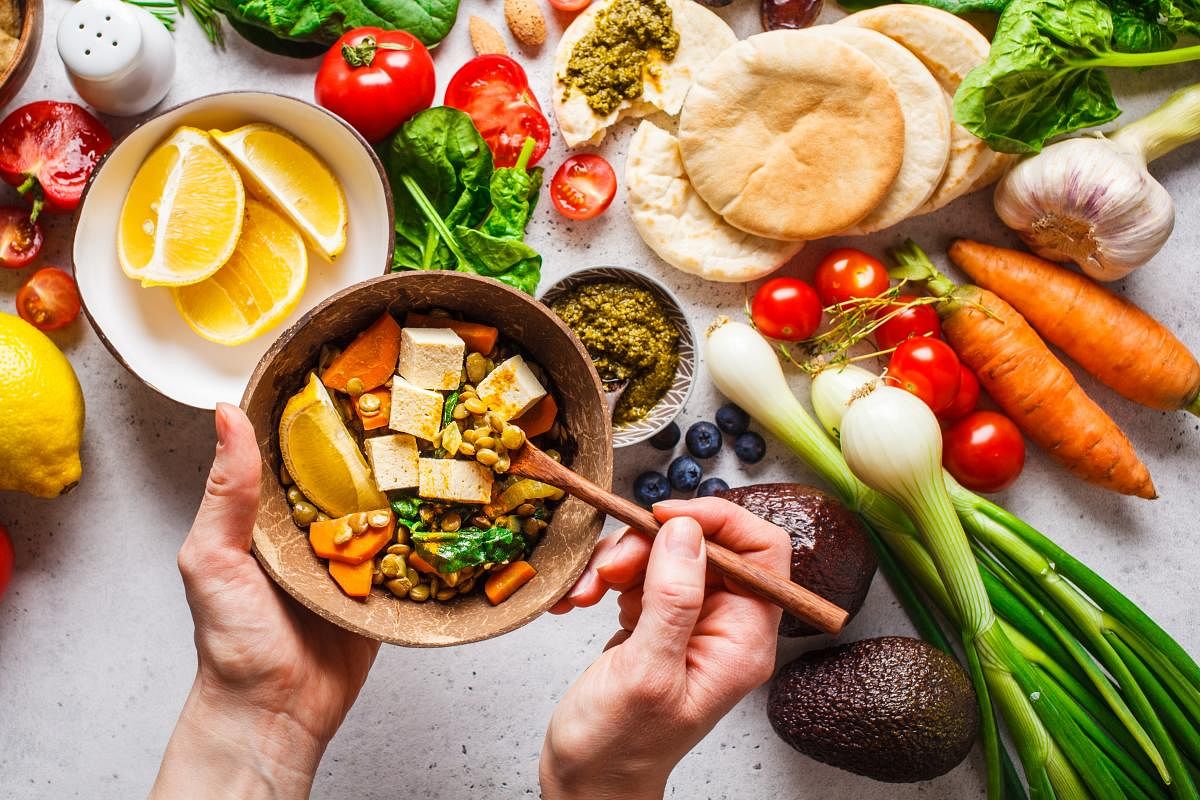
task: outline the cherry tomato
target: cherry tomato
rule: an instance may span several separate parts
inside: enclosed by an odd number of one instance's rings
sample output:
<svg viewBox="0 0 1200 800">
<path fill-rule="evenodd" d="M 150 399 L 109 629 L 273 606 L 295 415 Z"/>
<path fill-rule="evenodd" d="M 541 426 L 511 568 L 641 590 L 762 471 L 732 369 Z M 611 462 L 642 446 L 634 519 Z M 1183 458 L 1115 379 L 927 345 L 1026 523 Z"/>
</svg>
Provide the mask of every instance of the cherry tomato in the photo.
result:
<svg viewBox="0 0 1200 800">
<path fill-rule="evenodd" d="M 0 524 L 0 600 L 5 594 L 12 576 L 14 559 L 14 553 L 10 537 L 4 525 Z"/>
<path fill-rule="evenodd" d="M 938 416 L 944 421 L 951 422 L 959 419 L 976 409 L 980 393 L 980 384 L 974 372 L 960 362 L 960 373 L 959 388 L 956 396 L 952 403 Z"/>
<path fill-rule="evenodd" d="M 318 103 L 343 118 L 370 142 L 375 143 L 385 138 L 415 114 L 430 107 L 435 97 L 436 83 L 433 61 L 426 47 L 415 37 L 403 30 L 384 30 L 372 27 L 360 27 L 346 33 L 337 40 L 325 55 L 315 79 L 314 96 Z"/>
<path fill-rule="evenodd" d="M 879 260 L 860 250 L 849 248 L 838 248 L 827 254 L 816 269 L 814 284 L 823 305 L 828 307 L 854 299 L 878 296 L 889 288 L 890 281 L 886 268 Z"/>
<path fill-rule="evenodd" d="M 580 11 L 588 6 L 592 0 L 550 0 L 550 5 L 556 9 L 561 11 L 574 12 Z"/>
<path fill-rule="evenodd" d="M 942 338 L 941 326 L 936 311 L 929 305 L 918 305 L 905 308 L 884 322 L 875 330 L 874 335 L 877 347 L 881 350 L 889 350 L 911 337 L 928 337 L 938 339 Z M 903 295 L 897 298 L 897 302 L 880 311 L 877 317 L 883 317 L 919 298 L 909 295 Z"/>
<path fill-rule="evenodd" d="M 821 302 L 812 286 L 800 279 L 788 277 L 770 279 L 758 289 L 751 303 L 751 316 L 756 328 L 767 337 L 788 341 L 799 341 L 811 337 L 819 326 L 822 314 Z"/>
<path fill-rule="evenodd" d="M 17 311 L 21 318 L 43 331 L 59 329 L 73 321 L 81 311 L 81 300 L 75 281 L 70 275 L 58 268 L 47 267 L 36 271 L 19 290 L 16 297 Z"/>
<path fill-rule="evenodd" d="M 961 363 L 952 348 L 941 340 L 926 338 L 916 338 L 902 341 L 893 353 L 887 369 L 887 376 L 903 388 L 921 397 L 937 415 L 945 412 L 956 399 L 959 389 L 961 370 Z"/>
<path fill-rule="evenodd" d="M 84 108 L 73 103 L 37 101 L 15 109 L 0 124 L 0 176 L 34 204 L 31 219 L 35 220 L 42 209 L 60 212 L 72 211 L 77 207 L 87 180 L 96 164 L 112 144 L 112 137 L 103 124 Z"/>
<path fill-rule="evenodd" d="M 556 209 L 565 217 L 575 220 L 587 220 L 596 217 L 607 209 L 615 196 L 617 181 L 613 168 L 603 157 L 593 154 L 579 154 L 569 157 L 556 171 L 550 184 L 550 195 Z"/>
<path fill-rule="evenodd" d="M 43 243 L 43 235 L 41 227 L 36 221 L 31 221 L 29 210 L 14 206 L 0 207 L 0 266 L 13 269 L 24 267 L 36 257 Z"/>
<path fill-rule="evenodd" d="M 943 464 L 960 484 L 974 491 L 985 492 L 997 492 L 1011 485 L 1022 471 L 1025 455 L 1025 445 L 1020 431 L 1009 418 L 996 412 L 983 410 L 974 412 L 951 426 L 944 435 Z"/>
<path fill-rule="evenodd" d="M 551 130 L 536 98 L 531 91 L 525 71 L 516 61 L 506 55 L 486 54 L 472 59 L 462 66 L 451 79 L 446 89 L 445 104 L 463 111 L 470 115 L 476 127 L 491 149 L 496 167 L 511 167 L 517 163 L 526 139 L 531 137 L 535 142 L 534 150 L 528 161 L 529 166 L 536 164 L 549 149 Z"/>
</svg>

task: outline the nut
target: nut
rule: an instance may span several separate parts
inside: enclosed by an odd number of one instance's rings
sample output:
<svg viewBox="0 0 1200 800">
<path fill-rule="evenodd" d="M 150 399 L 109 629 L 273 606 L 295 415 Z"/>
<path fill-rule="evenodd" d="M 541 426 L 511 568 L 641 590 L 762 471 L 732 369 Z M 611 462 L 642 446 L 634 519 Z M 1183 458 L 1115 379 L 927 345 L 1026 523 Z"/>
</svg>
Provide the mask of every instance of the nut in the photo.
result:
<svg viewBox="0 0 1200 800">
<path fill-rule="evenodd" d="M 538 47 L 545 43 L 547 36 L 547 28 L 544 16 L 535 0 L 505 0 L 504 7 L 506 24 L 517 41 L 528 47 Z"/>
<path fill-rule="evenodd" d="M 483 18 L 474 15 L 469 18 L 468 24 L 471 43 L 477 55 L 493 54 L 508 55 L 508 49 L 502 36 L 499 31 Z"/>
</svg>

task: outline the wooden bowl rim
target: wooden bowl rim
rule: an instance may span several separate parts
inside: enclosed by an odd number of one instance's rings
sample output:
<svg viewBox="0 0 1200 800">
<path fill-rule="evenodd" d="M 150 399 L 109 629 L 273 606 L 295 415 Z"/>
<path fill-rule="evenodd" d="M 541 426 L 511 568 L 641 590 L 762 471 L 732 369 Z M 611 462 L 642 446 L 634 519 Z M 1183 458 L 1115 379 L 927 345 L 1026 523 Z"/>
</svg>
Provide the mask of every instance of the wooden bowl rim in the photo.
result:
<svg viewBox="0 0 1200 800">
<path fill-rule="evenodd" d="M 17 48 L 11 61 L 0 75 L 0 86 L 5 85 L 10 77 L 22 67 L 24 60 L 28 57 L 35 57 L 40 45 L 40 29 L 44 14 L 44 8 L 42 0 L 21 0 L 22 14 L 22 19 Z"/>
</svg>

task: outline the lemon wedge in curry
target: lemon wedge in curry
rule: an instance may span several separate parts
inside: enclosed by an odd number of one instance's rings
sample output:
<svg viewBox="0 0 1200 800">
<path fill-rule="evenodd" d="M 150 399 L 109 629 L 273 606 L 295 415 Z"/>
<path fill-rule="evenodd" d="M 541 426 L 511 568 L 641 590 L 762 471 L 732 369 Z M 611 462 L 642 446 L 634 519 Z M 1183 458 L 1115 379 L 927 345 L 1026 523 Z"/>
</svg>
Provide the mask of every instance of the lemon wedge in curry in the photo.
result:
<svg viewBox="0 0 1200 800">
<path fill-rule="evenodd" d="M 307 498 L 328 515 L 335 518 L 362 511 L 368 511 L 389 507 L 388 499 L 376 486 L 370 469 L 354 438 L 346 427 L 329 393 L 314 373 L 304 389 L 290 398 L 284 408 L 279 427 L 280 448 L 284 464 L 297 485 Z"/>
<path fill-rule="evenodd" d="M 118 260 L 125 274 L 147 286 L 178 286 L 196 283 L 210 277 L 230 259 L 241 232 L 245 203 L 245 191 L 237 169 L 203 130 L 182 126 L 148 156 L 136 173 L 121 211 L 118 232 Z"/>
<path fill-rule="evenodd" d="M 342 188 L 328 165 L 311 149 L 281 129 L 264 123 L 253 123 L 225 133 L 215 129 L 209 133 L 239 168 L 251 191 L 270 202 L 296 225 L 310 246 L 331 261 L 346 247 L 348 221 L 347 202 Z"/>
</svg>

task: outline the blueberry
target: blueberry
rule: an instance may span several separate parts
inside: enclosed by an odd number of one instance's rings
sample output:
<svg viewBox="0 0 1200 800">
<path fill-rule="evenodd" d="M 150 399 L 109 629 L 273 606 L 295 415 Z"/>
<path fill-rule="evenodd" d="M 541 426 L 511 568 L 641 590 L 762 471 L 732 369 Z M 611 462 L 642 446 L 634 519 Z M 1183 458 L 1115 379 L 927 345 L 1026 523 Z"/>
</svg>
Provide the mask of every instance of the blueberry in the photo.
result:
<svg viewBox="0 0 1200 800">
<path fill-rule="evenodd" d="M 656 449 L 666 451 L 672 450 L 679 441 L 681 437 L 681 432 L 677 423 L 672 421 L 669 425 L 653 435 L 648 441 L 650 445 Z"/>
<path fill-rule="evenodd" d="M 634 483 L 634 493 L 636 501 L 644 506 L 648 507 L 669 497 L 671 488 L 668 479 L 660 473 L 652 471 L 647 471 L 638 476 Z"/>
<path fill-rule="evenodd" d="M 685 455 L 677 458 L 670 463 L 668 473 L 671 485 L 676 490 L 682 492 L 691 492 L 698 486 L 703 475 L 703 468 L 694 458 Z"/>
<path fill-rule="evenodd" d="M 738 458 L 745 463 L 753 464 L 762 460 L 766 452 L 766 443 L 762 436 L 754 432 L 747 432 L 738 436 L 734 443 L 734 449 Z"/>
<path fill-rule="evenodd" d="M 697 458 L 708 458 L 717 454 L 721 447 L 722 441 L 720 432 L 716 425 L 706 421 L 695 423 L 689 427 L 685 439 L 686 446 L 691 455 Z"/>
<path fill-rule="evenodd" d="M 718 492 L 727 490 L 730 488 L 726 481 L 720 478 L 712 477 L 701 482 L 697 489 L 696 494 L 697 497 L 705 497 L 714 495 Z"/>
<path fill-rule="evenodd" d="M 715 416 L 716 424 L 721 431 L 730 435 L 740 435 L 748 430 L 750 423 L 750 416 L 737 405 L 732 403 L 727 403 L 718 409 Z"/>
</svg>

